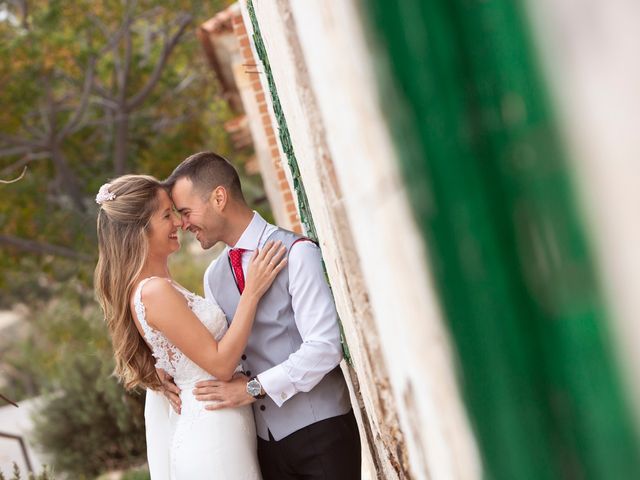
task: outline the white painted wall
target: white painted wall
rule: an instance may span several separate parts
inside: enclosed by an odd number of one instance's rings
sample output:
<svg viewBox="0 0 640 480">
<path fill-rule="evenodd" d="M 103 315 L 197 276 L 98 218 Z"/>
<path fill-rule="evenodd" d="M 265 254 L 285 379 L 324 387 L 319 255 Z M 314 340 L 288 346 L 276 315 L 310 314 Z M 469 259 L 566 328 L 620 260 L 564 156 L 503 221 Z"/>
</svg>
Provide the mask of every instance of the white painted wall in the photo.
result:
<svg viewBox="0 0 640 480">
<path fill-rule="evenodd" d="M 30 417 L 32 413 L 37 406 L 37 399 L 32 399 L 23 401 L 19 403 L 19 408 L 9 405 L 0 407 L 0 432 L 23 436 L 27 444 L 27 450 L 34 472 L 38 473 L 42 471 L 44 459 L 35 451 L 29 442 L 29 438 L 33 425 Z M 16 440 L 0 437 L 0 470 L 4 473 L 6 478 L 11 478 L 11 474 L 13 470 L 13 462 L 16 462 L 21 472 L 23 478 L 27 478 L 27 470 L 19 443 Z"/>
<path fill-rule="evenodd" d="M 375 327 L 371 333 L 358 330 L 358 320 L 341 313 L 350 347 L 356 349 L 370 348 L 358 342 L 377 343 L 382 356 L 374 360 L 383 364 L 387 372 L 407 450 L 412 479 L 472 479 L 481 477 L 480 461 L 457 386 L 448 336 L 443 324 L 437 298 L 429 271 L 429 261 L 412 216 L 397 166 L 397 160 L 384 117 L 378 105 L 378 92 L 355 1 L 295 1 L 279 0 L 272 2 L 255 1 L 254 5 L 278 90 L 325 257 L 330 260 L 339 255 L 329 235 L 334 228 L 331 210 L 322 206 L 328 202 L 340 202 L 346 210 L 350 232 L 361 269 L 360 273 L 369 295 Z M 333 168 L 342 196 L 327 199 L 321 180 L 326 164 Z M 363 399 L 370 415 L 381 416 L 369 392 L 363 391 Z M 326 137 L 328 152 L 318 152 L 315 138 L 319 130 Z M 341 288 L 340 278 L 328 267 L 334 290 Z M 291 50 L 292 36 L 299 42 L 302 57 Z M 300 82 L 300 69 L 308 69 L 308 85 Z M 314 96 L 319 111 L 310 111 L 308 96 Z M 360 378 L 368 375 L 357 363 L 355 368 Z"/>
</svg>

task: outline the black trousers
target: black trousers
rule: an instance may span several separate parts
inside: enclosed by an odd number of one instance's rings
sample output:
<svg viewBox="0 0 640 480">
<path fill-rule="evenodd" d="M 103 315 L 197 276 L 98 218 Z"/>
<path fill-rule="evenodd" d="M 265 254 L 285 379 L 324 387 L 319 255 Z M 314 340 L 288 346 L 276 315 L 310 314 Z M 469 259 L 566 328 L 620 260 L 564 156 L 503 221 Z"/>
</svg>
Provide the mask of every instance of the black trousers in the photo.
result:
<svg viewBox="0 0 640 480">
<path fill-rule="evenodd" d="M 291 480 L 295 479 L 342 480 L 361 480 L 361 449 L 359 432 L 353 411 L 351 409 L 347 414 L 320 421 L 303 428 L 278 441 L 271 436 L 269 442 L 258 437 L 258 454 L 263 480 Z"/>
</svg>

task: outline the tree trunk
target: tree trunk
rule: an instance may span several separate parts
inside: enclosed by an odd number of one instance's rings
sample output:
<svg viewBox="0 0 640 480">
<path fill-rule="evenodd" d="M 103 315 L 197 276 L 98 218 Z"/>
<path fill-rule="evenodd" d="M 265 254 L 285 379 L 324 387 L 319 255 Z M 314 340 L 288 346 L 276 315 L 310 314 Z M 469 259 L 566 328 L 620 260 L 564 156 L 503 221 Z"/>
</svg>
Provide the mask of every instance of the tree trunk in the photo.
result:
<svg viewBox="0 0 640 480">
<path fill-rule="evenodd" d="M 79 212 L 84 213 L 86 209 L 83 199 L 83 195 L 78 185 L 77 179 L 74 173 L 69 167 L 65 158 L 58 145 L 56 145 L 51 148 L 51 158 L 56 170 L 56 180 L 62 193 L 68 195 L 71 200 L 73 205 Z"/>
<path fill-rule="evenodd" d="M 126 171 L 128 151 L 128 137 L 129 117 L 129 113 L 125 111 L 118 111 L 116 114 L 115 128 L 114 149 L 114 154 L 113 158 L 115 175 L 119 176 L 124 174 Z"/>
</svg>

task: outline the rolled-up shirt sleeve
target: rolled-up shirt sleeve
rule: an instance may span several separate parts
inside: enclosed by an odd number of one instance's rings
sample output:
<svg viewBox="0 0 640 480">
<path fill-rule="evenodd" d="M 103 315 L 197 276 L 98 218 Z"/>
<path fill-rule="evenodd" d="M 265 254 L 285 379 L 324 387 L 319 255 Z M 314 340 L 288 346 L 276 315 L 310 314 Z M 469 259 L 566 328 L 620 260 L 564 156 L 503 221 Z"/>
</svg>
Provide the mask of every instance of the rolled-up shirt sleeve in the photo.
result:
<svg viewBox="0 0 640 480">
<path fill-rule="evenodd" d="M 318 384 L 324 376 L 336 367 L 342 359 L 342 350 L 335 306 L 323 269 L 320 249 L 311 241 L 298 241 L 290 250 L 288 263 L 289 275 L 289 288 L 296 325 L 302 338 L 302 343 L 299 349 L 293 353 L 282 363 L 259 374 L 258 378 L 265 391 L 276 404 L 280 406 L 298 392 L 308 392 Z"/>
</svg>

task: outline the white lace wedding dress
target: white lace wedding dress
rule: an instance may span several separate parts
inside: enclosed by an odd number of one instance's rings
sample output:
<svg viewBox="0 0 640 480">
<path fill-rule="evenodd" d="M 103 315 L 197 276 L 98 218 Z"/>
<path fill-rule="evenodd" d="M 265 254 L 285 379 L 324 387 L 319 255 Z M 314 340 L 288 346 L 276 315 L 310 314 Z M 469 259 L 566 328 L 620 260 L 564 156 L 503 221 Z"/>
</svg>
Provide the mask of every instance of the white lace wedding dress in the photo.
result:
<svg viewBox="0 0 640 480">
<path fill-rule="evenodd" d="M 134 294 L 134 303 L 136 314 L 144 332 L 145 339 L 150 346 L 156 361 L 156 366 L 170 374 L 181 391 L 182 406 L 180 416 L 173 411 L 162 394 L 148 390 L 145 408 L 145 414 L 148 460 L 152 480 L 261 480 L 257 457 L 255 426 L 251 406 L 213 411 L 204 410 L 205 403 L 195 399 L 192 393 L 195 382 L 214 378 L 193 362 L 167 340 L 161 332 L 149 326 L 145 317 L 145 308 L 141 298 L 142 289 L 150 277 L 141 281 Z M 219 342 L 227 329 L 226 319 L 218 305 L 173 283 L 171 285 L 184 295 L 192 311 Z"/>
</svg>

